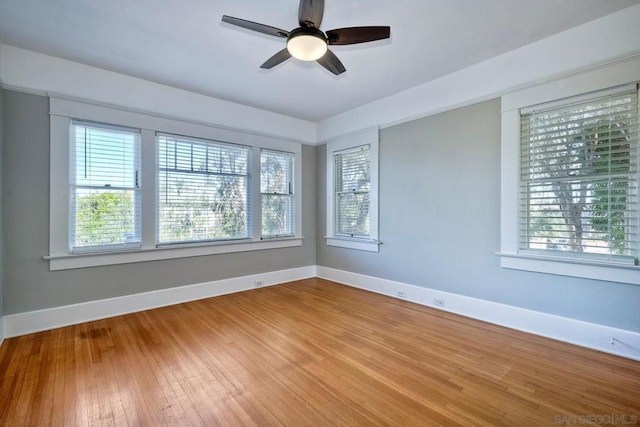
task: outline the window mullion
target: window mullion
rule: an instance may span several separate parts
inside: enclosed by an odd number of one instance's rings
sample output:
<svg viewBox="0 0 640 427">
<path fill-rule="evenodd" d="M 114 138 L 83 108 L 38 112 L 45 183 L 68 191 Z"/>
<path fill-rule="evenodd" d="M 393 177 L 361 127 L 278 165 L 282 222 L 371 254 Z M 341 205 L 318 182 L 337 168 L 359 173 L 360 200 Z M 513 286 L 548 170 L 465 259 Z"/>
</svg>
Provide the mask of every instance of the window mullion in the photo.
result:
<svg viewBox="0 0 640 427">
<path fill-rule="evenodd" d="M 251 153 L 251 162 L 250 166 L 251 170 L 250 194 L 251 202 L 251 216 L 252 232 L 251 234 L 252 240 L 257 241 L 261 240 L 262 232 L 262 206 L 261 183 L 261 151 L 259 147 L 253 147 Z"/>
<path fill-rule="evenodd" d="M 139 172 L 140 179 L 139 183 L 141 192 L 141 216 L 143 219 L 141 226 L 142 249 L 149 249 L 155 248 L 157 243 L 156 232 L 156 226 L 158 219 L 156 209 L 157 187 L 156 164 L 157 160 L 157 145 L 154 131 L 145 129 L 141 133 L 141 152 Z"/>
</svg>

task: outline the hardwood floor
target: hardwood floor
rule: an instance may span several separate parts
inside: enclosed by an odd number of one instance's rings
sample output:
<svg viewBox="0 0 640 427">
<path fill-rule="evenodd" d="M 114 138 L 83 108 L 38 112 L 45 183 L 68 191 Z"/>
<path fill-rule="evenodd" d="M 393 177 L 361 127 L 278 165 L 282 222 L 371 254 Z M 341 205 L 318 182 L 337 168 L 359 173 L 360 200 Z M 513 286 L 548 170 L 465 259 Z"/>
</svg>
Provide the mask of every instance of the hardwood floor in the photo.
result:
<svg viewBox="0 0 640 427">
<path fill-rule="evenodd" d="M 0 350 L 0 426 L 177 425 L 314 425 L 486 425 L 535 426 L 621 424 L 640 426 L 640 363 L 531 335 L 317 279 L 306 280 L 112 318 L 5 340 Z"/>
</svg>

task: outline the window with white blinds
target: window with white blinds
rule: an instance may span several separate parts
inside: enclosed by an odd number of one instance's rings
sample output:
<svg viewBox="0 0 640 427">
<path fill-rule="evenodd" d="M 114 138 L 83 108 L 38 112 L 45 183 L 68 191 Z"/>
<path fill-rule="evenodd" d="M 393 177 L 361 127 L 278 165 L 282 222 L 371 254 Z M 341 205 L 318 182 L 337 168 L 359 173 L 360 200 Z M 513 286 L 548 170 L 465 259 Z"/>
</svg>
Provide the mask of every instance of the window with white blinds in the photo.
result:
<svg viewBox="0 0 640 427">
<path fill-rule="evenodd" d="M 334 182 L 334 235 L 339 236 L 368 238 L 370 234 L 370 191 L 371 187 L 370 170 L 370 156 L 371 152 L 369 144 L 356 148 L 334 153 L 333 160 Z"/>
<path fill-rule="evenodd" d="M 250 237 L 249 171 L 249 158 L 250 148 L 212 141 L 158 133 L 157 137 L 158 149 L 158 179 L 157 238 L 159 244 L 164 244 L 239 239 L 244 239 Z"/>
<path fill-rule="evenodd" d="M 72 253 L 94 251 L 123 249 L 140 247 L 140 202 L 139 169 L 140 135 L 139 130 L 79 121 L 71 121 L 71 171 L 70 176 L 71 192 L 70 249 Z"/>
<path fill-rule="evenodd" d="M 639 240 L 639 203 L 638 186 L 639 180 L 638 95 L 637 86 L 633 85 L 562 102 L 521 111 L 520 210 L 519 229 L 521 250 L 539 251 L 543 253 L 633 263 L 637 263 Z"/>
<path fill-rule="evenodd" d="M 293 236 L 295 232 L 294 223 L 294 210 L 295 204 L 293 182 L 294 154 L 290 153 L 262 150 L 260 158 L 260 181 L 262 221 L 262 238 L 268 238 L 288 236 Z"/>
</svg>

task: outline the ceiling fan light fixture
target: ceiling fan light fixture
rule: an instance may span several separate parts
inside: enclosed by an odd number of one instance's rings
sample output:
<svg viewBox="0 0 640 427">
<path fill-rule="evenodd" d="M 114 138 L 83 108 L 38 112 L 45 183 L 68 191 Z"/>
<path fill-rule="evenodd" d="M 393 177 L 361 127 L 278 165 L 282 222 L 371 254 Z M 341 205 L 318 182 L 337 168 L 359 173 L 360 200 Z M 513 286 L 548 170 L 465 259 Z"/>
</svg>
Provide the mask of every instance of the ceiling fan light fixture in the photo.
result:
<svg viewBox="0 0 640 427">
<path fill-rule="evenodd" d="M 317 30 L 309 31 L 313 29 L 301 29 L 301 31 L 293 31 L 289 36 L 287 43 L 287 49 L 292 56 L 303 61 L 314 61 L 324 56 L 328 48 L 327 40 L 323 33 Z"/>
<path fill-rule="evenodd" d="M 298 22 L 300 26 L 290 31 L 275 27 L 226 15 L 222 15 L 222 21 L 226 23 L 287 40 L 286 47 L 274 54 L 261 65 L 260 69 L 271 69 L 292 57 L 304 61 L 316 61 L 327 70 L 337 76 L 347 71 L 340 59 L 327 46 L 332 45 L 347 45 L 363 43 L 390 38 L 390 26 L 367 26 L 338 28 L 324 32 L 319 29 L 322 21 L 324 10 L 324 0 L 300 0 L 298 14 Z"/>
</svg>

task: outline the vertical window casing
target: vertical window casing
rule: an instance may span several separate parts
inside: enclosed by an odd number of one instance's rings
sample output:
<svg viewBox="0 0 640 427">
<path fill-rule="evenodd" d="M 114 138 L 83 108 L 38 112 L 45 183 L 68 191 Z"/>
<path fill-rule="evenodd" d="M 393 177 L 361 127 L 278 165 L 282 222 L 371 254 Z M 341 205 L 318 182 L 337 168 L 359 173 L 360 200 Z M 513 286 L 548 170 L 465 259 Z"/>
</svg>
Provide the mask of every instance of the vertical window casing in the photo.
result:
<svg viewBox="0 0 640 427">
<path fill-rule="evenodd" d="M 290 153 L 267 150 L 261 150 L 260 159 L 260 181 L 261 203 L 261 238 L 268 238 L 293 236 L 295 232 L 295 220 L 294 171 L 294 154 Z"/>
<path fill-rule="evenodd" d="M 632 86 L 521 110 L 520 183 L 520 208 L 519 229 L 521 250 L 615 262 L 637 263 L 639 236 L 639 208 L 638 191 L 639 177 L 638 158 L 640 150 L 638 135 L 638 93 L 636 87 Z"/>
<path fill-rule="evenodd" d="M 249 164 L 251 150 L 247 147 L 193 138 L 157 133 L 158 153 L 157 183 L 158 187 L 157 214 L 157 244 L 189 243 L 223 240 L 248 239 L 251 234 L 251 208 L 249 195 L 250 183 Z"/>
<path fill-rule="evenodd" d="M 371 187 L 370 170 L 370 145 L 365 145 L 356 148 L 334 153 L 334 186 L 333 190 L 334 198 L 334 217 L 335 235 L 340 236 L 366 238 L 370 237 L 370 191 Z"/>
<path fill-rule="evenodd" d="M 139 248 L 141 243 L 140 212 L 140 130 L 80 121 L 71 121 L 70 204 L 69 244 L 71 253 Z"/>
</svg>

